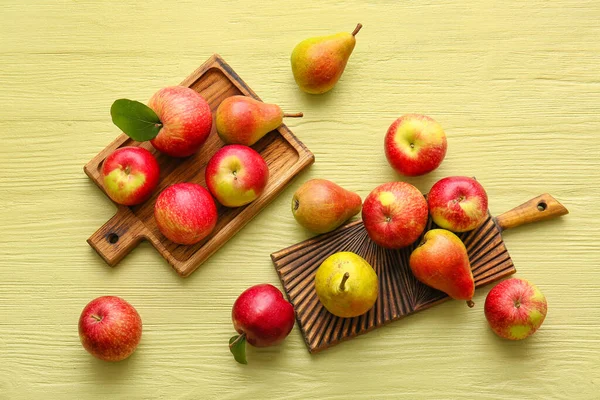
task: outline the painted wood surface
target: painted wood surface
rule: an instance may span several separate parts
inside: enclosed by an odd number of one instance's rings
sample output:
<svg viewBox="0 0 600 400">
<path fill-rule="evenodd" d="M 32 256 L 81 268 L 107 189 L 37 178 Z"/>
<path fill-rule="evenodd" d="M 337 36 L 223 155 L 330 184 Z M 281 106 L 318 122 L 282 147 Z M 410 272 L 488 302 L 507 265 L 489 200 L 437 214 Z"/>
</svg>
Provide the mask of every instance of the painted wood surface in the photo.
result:
<svg viewBox="0 0 600 400">
<path fill-rule="evenodd" d="M 0 400 L 9 399 L 377 399 L 531 399 L 597 399 L 600 388 L 600 188 L 600 4 L 596 0 L 518 1 L 337 1 L 219 2 L 197 1 L 4 1 L 0 5 L 0 108 L 2 115 L 0 166 Z M 507 231 L 502 235 L 520 277 L 531 280 L 547 295 L 550 313 L 539 333 L 524 342 L 500 341 L 486 326 L 482 306 L 488 289 L 477 290 L 474 310 L 459 302 L 448 302 L 311 356 L 296 326 L 284 344 L 275 348 L 248 350 L 249 366 L 236 365 L 226 347 L 233 330 L 229 316 L 235 297 L 250 285 L 266 282 L 281 286 L 268 254 L 312 236 L 296 225 L 288 207 L 293 193 L 308 178 L 327 178 L 364 196 L 378 184 L 399 178 L 386 163 L 382 146 L 384 133 L 394 119 L 407 112 L 423 112 L 439 121 L 448 134 L 449 150 L 444 164 L 431 175 L 407 180 L 424 192 L 440 177 L 455 175 L 476 176 L 488 191 L 492 216 L 542 193 L 551 193 L 571 211 L 568 216 Z M 81 167 L 120 134 L 110 121 L 109 107 L 116 98 L 148 99 L 159 87 L 178 83 L 214 52 L 219 53 L 263 100 L 280 104 L 283 109 L 303 111 L 305 118 L 286 121 L 291 130 L 315 153 L 316 162 L 189 278 L 181 279 L 148 243 L 143 243 L 112 270 L 84 241 L 116 211 L 113 205 L 84 174 Z M 75 324 L 86 302 L 106 293 L 122 296 L 136 306 L 144 321 L 144 333 L 138 352 L 124 363 L 108 364 L 95 360 L 81 348 Z M 300 93 L 293 80 L 288 58 L 295 44 L 306 37 L 355 28 L 357 21 L 364 25 L 345 73 L 334 91 L 317 98 Z"/>
</svg>

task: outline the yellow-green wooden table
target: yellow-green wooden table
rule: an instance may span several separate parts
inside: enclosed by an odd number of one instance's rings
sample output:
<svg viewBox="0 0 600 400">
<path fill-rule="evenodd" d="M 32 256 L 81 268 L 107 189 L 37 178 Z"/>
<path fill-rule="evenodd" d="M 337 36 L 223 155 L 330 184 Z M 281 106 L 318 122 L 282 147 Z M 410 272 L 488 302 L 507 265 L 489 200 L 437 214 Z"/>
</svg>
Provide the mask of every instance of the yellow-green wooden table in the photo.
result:
<svg viewBox="0 0 600 400">
<path fill-rule="evenodd" d="M 2 0 L 0 12 L 0 400 L 9 399 L 481 399 L 600 399 L 600 4 L 597 0 L 523 1 L 249 1 L 38 1 Z M 488 329 L 482 308 L 489 287 L 477 290 L 474 310 L 461 302 L 449 302 L 312 356 L 308 353 L 297 326 L 280 347 L 249 351 L 247 367 L 235 363 L 226 345 L 233 332 L 230 309 L 238 294 L 253 284 L 267 282 L 281 287 L 268 254 L 310 236 L 295 223 L 289 209 L 290 197 L 303 181 L 314 177 L 327 178 L 364 196 L 379 183 L 399 179 L 386 162 L 381 141 L 392 120 L 407 112 L 426 113 L 440 122 L 448 134 L 449 150 L 443 165 L 429 176 L 407 180 L 426 192 L 437 179 L 450 175 L 475 175 L 488 191 L 492 214 L 498 214 L 545 191 L 551 193 L 571 211 L 567 217 L 506 232 L 504 238 L 520 276 L 531 280 L 545 293 L 550 307 L 546 321 L 538 333 L 522 343 L 500 340 Z M 182 280 L 147 242 L 141 245 L 114 269 L 108 268 L 85 241 L 116 209 L 84 174 L 81 167 L 119 134 L 109 117 L 110 104 L 121 96 L 145 101 L 160 87 L 176 84 L 217 51 L 265 101 L 280 103 L 286 110 L 305 112 L 305 118 L 287 123 L 316 156 L 316 163 L 194 274 Z M 143 340 L 133 357 L 116 365 L 98 361 L 81 348 L 76 323 L 84 304 L 96 297 L 109 294 L 124 297 L 138 309 L 144 321 Z M 365 24 L 347 68 L 336 89 L 316 98 L 300 92 L 292 78 L 288 57 L 297 42 L 307 37 L 353 29 L 357 22 Z"/>
</svg>

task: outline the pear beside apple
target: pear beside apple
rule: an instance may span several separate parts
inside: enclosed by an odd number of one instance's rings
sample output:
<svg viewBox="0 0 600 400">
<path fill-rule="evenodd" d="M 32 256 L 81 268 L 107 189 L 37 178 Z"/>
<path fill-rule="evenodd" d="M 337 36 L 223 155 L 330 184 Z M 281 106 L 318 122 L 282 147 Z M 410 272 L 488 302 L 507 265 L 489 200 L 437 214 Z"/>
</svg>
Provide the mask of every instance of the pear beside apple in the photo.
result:
<svg viewBox="0 0 600 400">
<path fill-rule="evenodd" d="M 319 267 L 315 275 L 315 290 L 320 301 L 329 312 L 339 317 L 348 318 L 359 316 L 369 311 L 374 305 L 378 296 L 378 280 L 377 275 L 369 263 L 357 254 L 350 252 L 338 252 L 328 257 Z"/>
<path fill-rule="evenodd" d="M 362 201 L 359 195 L 343 188 L 333 182 L 323 179 L 313 179 L 304 183 L 294 194 L 292 200 L 292 212 L 297 222 L 307 229 L 315 233 L 324 233 L 332 231 L 338 227 L 344 222 L 360 212 L 362 205 Z"/>
<path fill-rule="evenodd" d="M 314 94 L 322 94 L 332 89 L 340 78 L 352 53 L 356 43 L 355 35 L 361 30 L 363 24 L 358 24 L 352 33 L 344 32 L 326 36 L 315 37 L 307 39 L 299 43 L 294 49 L 291 56 L 291 64 L 294 77 L 300 89 L 307 93 Z"/>
<path fill-rule="evenodd" d="M 466 248 L 460 238 L 450 231 L 443 229 L 432 229 L 426 233 L 418 246 L 411 254 L 409 260 L 409 265 L 415 277 L 424 284 L 444 292 L 454 299 L 459 300 L 466 300 L 469 307 L 473 307 L 472 298 L 474 294 L 475 285 Z"/>
<path fill-rule="evenodd" d="M 284 117 L 302 117 L 303 113 L 284 113 L 278 105 L 265 103 L 256 100 L 246 96 L 237 95 L 229 97 L 222 101 L 217 109 L 215 119 L 217 132 L 220 138 L 227 144 L 239 144 L 249 146 L 254 144 L 269 132 L 278 128 L 282 123 Z"/>
</svg>

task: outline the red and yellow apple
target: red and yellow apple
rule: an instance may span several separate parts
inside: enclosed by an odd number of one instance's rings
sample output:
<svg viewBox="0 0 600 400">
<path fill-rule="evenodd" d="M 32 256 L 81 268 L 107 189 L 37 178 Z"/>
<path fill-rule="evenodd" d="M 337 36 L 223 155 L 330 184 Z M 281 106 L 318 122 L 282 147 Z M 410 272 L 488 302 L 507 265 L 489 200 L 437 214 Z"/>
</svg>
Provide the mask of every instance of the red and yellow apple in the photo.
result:
<svg viewBox="0 0 600 400">
<path fill-rule="evenodd" d="M 151 142 L 156 149 L 165 154 L 175 157 L 187 157 L 196 152 L 204 143 L 210 134 L 212 125 L 212 115 L 209 105 L 201 95 L 192 89 L 181 86 L 171 86 L 162 89 L 155 93 L 148 102 L 148 106 L 156 113 L 162 126 L 158 134 Z"/>
<path fill-rule="evenodd" d="M 107 157 L 102 164 L 101 173 L 104 188 L 109 197 L 116 203 L 129 206 L 139 204 L 145 201 L 149 198 L 159 182 L 159 166 L 154 156 L 147 150 L 141 147 L 127 146 L 116 150 Z"/>
<path fill-rule="evenodd" d="M 94 299 L 86 305 L 80 316 L 78 326 L 80 340 L 84 348 L 95 357 L 107 361 L 119 361 L 127 358 L 134 352 L 140 341 L 142 333 L 142 321 L 136 309 L 126 301 L 121 298 L 113 296 L 105 296 Z"/>
<path fill-rule="evenodd" d="M 472 298 L 474 294 L 475 285 L 466 248 L 460 238 L 450 231 L 442 229 L 433 229 L 426 232 L 418 247 L 410 254 L 409 265 L 415 277 L 424 284 L 444 292 L 454 299 L 459 300 L 466 300 L 469 307 L 473 307 Z"/>
<path fill-rule="evenodd" d="M 385 137 L 384 146 L 387 159 L 391 166 L 399 173 L 406 176 L 416 176 L 428 173 L 439 167 L 445 156 L 447 149 L 447 141 L 445 133 L 441 126 L 434 120 L 428 116 L 417 114 L 406 114 L 396 120 L 389 128 Z"/>
<path fill-rule="evenodd" d="M 266 347 L 279 344 L 288 336 L 294 325 L 295 317 L 293 306 L 285 300 L 280 290 L 269 284 L 259 284 L 246 289 L 236 300 L 232 309 L 232 320 L 235 330 L 240 334 L 230 338 L 230 348 L 237 362 L 246 364 L 245 349 L 245 341 L 256 347 Z"/>
<path fill-rule="evenodd" d="M 427 200 L 430 214 L 435 224 L 442 228 L 457 232 L 463 232 L 475 229 L 487 219 L 488 199 L 486 192 L 481 184 L 472 178 L 461 176 L 453 176 L 441 179 L 433 185 L 427 196 Z"/>
<path fill-rule="evenodd" d="M 163 235 L 173 242 L 184 245 L 191 245 L 197 243 L 206 237 L 213 231 L 218 218 L 216 205 L 209 192 L 202 186 L 192 183 L 180 183 L 169 186 L 161 192 L 156 201 L 154 211 L 155 220 L 159 229 Z"/>
<path fill-rule="evenodd" d="M 245 145 L 227 145 L 218 150 L 209 161 L 205 170 L 205 180 L 208 188 L 214 197 L 223 205 L 227 207 L 237 207 L 245 205 L 253 201 L 262 194 L 268 182 L 269 172 L 267 164 L 258 152 Z"/>
<path fill-rule="evenodd" d="M 417 240 L 424 230 L 428 219 L 427 203 L 422 193 L 414 186 L 405 182 L 389 182 L 377 187 L 368 195 L 363 204 L 362 215 L 364 225 L 370 238 L 380 246 L 388 248 L 399 248 L 408 246 Z"/>
<path fill-rule="evenodd" d="M 539 289 L 528 281 L 517 278 L 511 278 L 496 285 L 487 295 L 484 308 L 486 318 L 491 328 L 498 336 L 512 340 L 522 340 L 535 333 L 542 324 L 547 314 L 547 302 L 545 297 Z"/>
</svg>

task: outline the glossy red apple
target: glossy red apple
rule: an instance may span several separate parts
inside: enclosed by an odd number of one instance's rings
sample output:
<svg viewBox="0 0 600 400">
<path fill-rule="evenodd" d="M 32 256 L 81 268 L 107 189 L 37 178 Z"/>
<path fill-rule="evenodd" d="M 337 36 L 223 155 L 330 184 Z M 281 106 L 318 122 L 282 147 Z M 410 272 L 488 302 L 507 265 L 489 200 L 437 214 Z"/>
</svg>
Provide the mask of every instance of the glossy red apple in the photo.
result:
<svg viewBox="0 0 600 400">
<path fill-rule="evenodd" d="M 385 137 L 384 146 L 386 156 L 389 163 L 398 173 L 408 176 L 416 176 L 428 173 L 439 167 L 446 154 L 447 148 L 447 141 L 445 133 L 441 126 L 434 120 L 428 116 L 417 114 L 407 114 L 397 119 L 389 128 Z"/>
<path fill-rule="evenodd" d="M 154 156 L 147 150 L 140 147 L 128 146 L 117 149 L 106 158 L 102 164 L 101 173 L 104 188 L 109 197 L 117 203 L 129 206 L 139 204 L 145 201 L 149 198 L 159 182 L 159 166 Z"/>
<path fill-rule="evenodd" d="M 461 176 L 454 176 L 441 179 L 433 185 L 427 196 L 429 211 L 434 222 L 442 228 L 457 232 L 463 232 L 475 229 L 487 219 L 488 199 L 486 192 L 481 184 L 472 178 Z"/>
<path fill-rule="evenodd" d="M 86 305 L 81 314 L 78 326 L 80 340 L 84 348 L 95 357 L 107 361 L 119 361 L 127 358 L 134 352 L 140 341 L 142 333 L 142 321 L 136 309 L 126 301 L 121 298 L 113 296 L 106 296 L 97 298 Z"/>
<path fill-rule="evenodd" d="M 368 195 L 363 204 L 362 215 L 364 225 L 370 238 L 380 246 L 388 248 L 399 248 L 408 246 L 417 240 L 424 230 L 428 219 L 427 203 L 422 193 L 414 186 L 405 182 L 389 182 L 377 187 Z"/>
<path fill-rule="evenodd" d="M 542 324 L 547 314 L 547 305 L 546 298 L 538 288 L 526 280 L 515 278 L 511 278 L 496 285 L 487 295 L 484 308 L 486 318 L 493 331 L 501 337 L 512 340 L 522 340 L 535 333 Z"/>
<path fill-rule="evenodd" d="M 205 180 L 208 188 L 215 198 L 223 205 L 229 207 L 237 207 L 245 205 L 253 201 L 262 194 L 268 182 L 269 172 L 268 166 L 260 154 L 248 146 L 242 145 L 226 145 L 216 152 L 209 161 L 205 170 Z"/>
<path fill-rule="evenodd" d="M 191 245 L 200 241 L 211 233 L 217 223 L 217 209 L 213 199 L 208 191 L 200 185 L 192 183 L 179 183 L 167 187 L 158 197 L 155 204 L 154 214 L 157 225 L 162 234 L 170 240 L 178 244 Z"/>
<path fill-rule="evenodd" d="M 232 319 L 235 330 L 240 334 L 230 338 L 230 349 L 238 362 L 246 364 L 245 351 L 245 341 L 256 347 L 264 347 L 276 345 L 283 341 L 293 328 L 295 317 L 293 306 L 285 300 L 282 293 L 275 287 L 269 284 L 260 284 L 248 288 L 238 297 L 233 306 L 232 313 Z"/>
<path fill-rule="evenodd" d="M 155 93 L 148 102 L 148 106 L 154 111 L 162 123 L 162 127 L 155 138 L 151 140 L 152 145 L 162 153 L 175 157 L 184 157 L 189 156 L 198 151 L 210 134 L 212 125 L 212 115 L 209 105 L 201 95 L 192 89 L 181 86 L 170 86 L 162 89 Z"/>
</svg>

